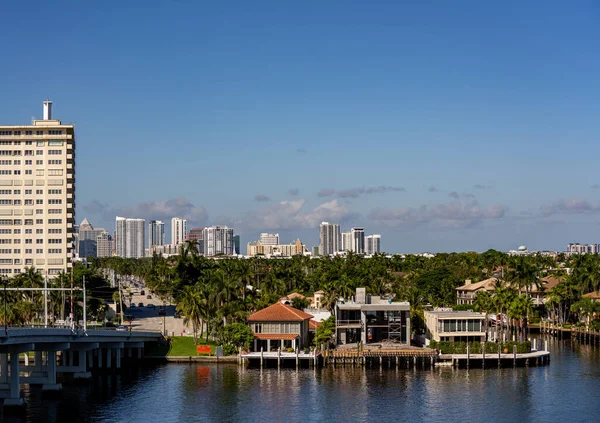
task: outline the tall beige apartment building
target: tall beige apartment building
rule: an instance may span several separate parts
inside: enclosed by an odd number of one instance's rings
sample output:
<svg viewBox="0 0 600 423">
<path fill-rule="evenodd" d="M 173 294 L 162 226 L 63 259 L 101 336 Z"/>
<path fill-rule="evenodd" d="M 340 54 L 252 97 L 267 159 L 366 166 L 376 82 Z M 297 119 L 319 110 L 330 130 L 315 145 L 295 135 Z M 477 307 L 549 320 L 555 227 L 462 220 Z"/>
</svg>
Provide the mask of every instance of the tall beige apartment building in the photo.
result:
<svg viewBox="0 0 600 423">
<path fill-rule="evenodd" d="M 52 278 L 62 271 L 69 271 L 72 266 L 73 248 L 73 233 L 75 201 L 75 142 L 74 125 L 52 119 L 52 102 L 48 100 L 43 102 L 43 120 L 34 120 L 31 125 L 0 125 L 0 275 L 13 276 L 22 272 L 28 267 L 35 267 L 45 276 Z"/>
</svg>

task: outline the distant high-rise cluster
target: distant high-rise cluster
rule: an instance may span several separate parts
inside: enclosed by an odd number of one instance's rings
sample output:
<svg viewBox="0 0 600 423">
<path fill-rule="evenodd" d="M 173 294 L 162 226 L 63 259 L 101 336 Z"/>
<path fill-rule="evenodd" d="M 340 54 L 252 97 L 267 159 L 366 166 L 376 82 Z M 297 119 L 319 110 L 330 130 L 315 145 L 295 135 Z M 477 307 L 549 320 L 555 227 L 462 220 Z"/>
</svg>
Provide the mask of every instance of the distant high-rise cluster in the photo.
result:
<svg viewBox="0 0 600 423">
<path fill-rule="evenodd" d="M 262 233 L 259 241 L 249 242 L 247 245 L 247 256 L 253 257 L 254 256 L 277 257 L 290 257 L 296 255 L 303 255 L 307 250 L 306 248 L 299 239 L 290 244 L 279 244 L 279 234 Z"/>
<path fill-rule="evenodd" d="M 81 258 L 98 257 L 109 257 L 111 254 L 111 245 L 112 238 L 104 228 L 94 228 L 90 222 L 85 218 L 79 226 L 75 237 L 77 241 L 75 246 L 77 255 Z"/>
<path fill-rule="evenodd" d="M 352 252 L 358 254 L 372 255 L 380 252 L 381 239 L 381 235 L 370 235 L 365 238 L 365 231 L 363 227 L 354 227 L 348 232 L 340 233 L 340 228 L 339 224 L 333 224 L 326 222 L 322 222 L 320 226 L 320 242 L 318 250 L 318 254 L 324 256 L 332 255 L 341 252 Z"/>
<path fill-rule="evenodd" d="M 578 254 L 596 254 L 600 251 L 598 244 L 587 244 L 573 243 L 569 243 L 567 249 L 567 253 Z"/>
</svg>

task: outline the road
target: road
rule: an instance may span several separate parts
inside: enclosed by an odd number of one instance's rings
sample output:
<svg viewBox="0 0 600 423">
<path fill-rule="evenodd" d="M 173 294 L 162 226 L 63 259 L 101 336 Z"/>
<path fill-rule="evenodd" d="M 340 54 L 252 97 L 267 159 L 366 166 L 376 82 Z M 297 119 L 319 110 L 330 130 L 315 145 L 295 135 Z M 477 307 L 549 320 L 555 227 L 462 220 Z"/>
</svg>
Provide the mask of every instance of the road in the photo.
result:
<svg viewBox="0 0 600 423">
<path fill-rule="evenodd" d="M 126 306 L 130 304 L 129 297 L 126 293 L 127 288 L 124 288 L 124 295 L 123 302 L 126 307 L 125 313 L 134 317 L 132 324 L 133 330 L 158 330 L 163 331 L 163 322 L 166 323 L 167 334 L 171 336 L 180 336 L 184 331 L 191 333 L 192 329 L 191 324 L 187 328 L 183 322 L 183 318 L 175 318 L 175 305 L 166 305 L 166 316 L 159 316 L 159 308 L 163 306 L 161 300 L 148 290 L 142 287 L 139 288 L 129 287 L 134 296 L 131 296 L 131 307 Z M 154 308 L 148 307 L 149 304 L 154 304 Z M 141 295 L 141 290 L 145 291 L 144 295 Z M 147 299 L 148 294 L 153 298 Z M 142 303 L 143 307 L 137 306 Z"/>
</svg>

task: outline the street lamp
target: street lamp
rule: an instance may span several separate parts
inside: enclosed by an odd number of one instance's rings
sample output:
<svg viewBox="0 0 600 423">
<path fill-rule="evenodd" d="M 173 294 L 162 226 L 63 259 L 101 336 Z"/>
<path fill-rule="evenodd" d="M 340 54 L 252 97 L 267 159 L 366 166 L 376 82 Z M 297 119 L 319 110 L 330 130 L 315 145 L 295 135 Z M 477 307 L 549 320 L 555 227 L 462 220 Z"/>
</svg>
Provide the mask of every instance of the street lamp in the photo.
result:
<svg viewBox="0 0 600 423">
<path fill-rule="evenodd" d="M 7 291 L 6 291 L 8 283 L 8 279 L 4 277 L 2 279 L 2 283 L 4 287 L 4 313 L 3 318 L 4 322 L 5 336 L 8 336 L 7 314 Z"/>
</svg>

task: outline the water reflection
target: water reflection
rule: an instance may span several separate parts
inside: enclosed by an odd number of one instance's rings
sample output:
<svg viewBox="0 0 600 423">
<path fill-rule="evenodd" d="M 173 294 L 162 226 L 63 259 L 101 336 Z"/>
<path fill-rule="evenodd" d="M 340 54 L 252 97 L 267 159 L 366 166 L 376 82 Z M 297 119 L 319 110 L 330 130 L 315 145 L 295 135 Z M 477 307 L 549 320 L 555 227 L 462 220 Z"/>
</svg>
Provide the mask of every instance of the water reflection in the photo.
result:
<svg viewBox="0 0 600 423">
<path fill-rule="evenodd" d="M 544 367 L 458 370 L 450 368 L 404 369 L 389 368 L 331 367 L 316 369 L 252 369 L 220 365 L 166 365 L 147 369 L 126 368 L 119 374 L 95 376 L 91 383 L 82 385 L 65 384 L 63 393 L 57 398 L 43 398 L 39 387 L 26 388 L 24 392 L 28 405 L 22 414 L 0 414 L 1 422 L 145 422 L 304 422 L 341 421 L 345 422 L 390 421 L 454 422 L 465 421 L 528 422 L 567 421 L 595 422 L 600 411 L 597 394 L 600 383 L 600 350 L 598 346 L 582 345 L 568 341 L 550 340 L 551 364 Z"/>
</svg>

